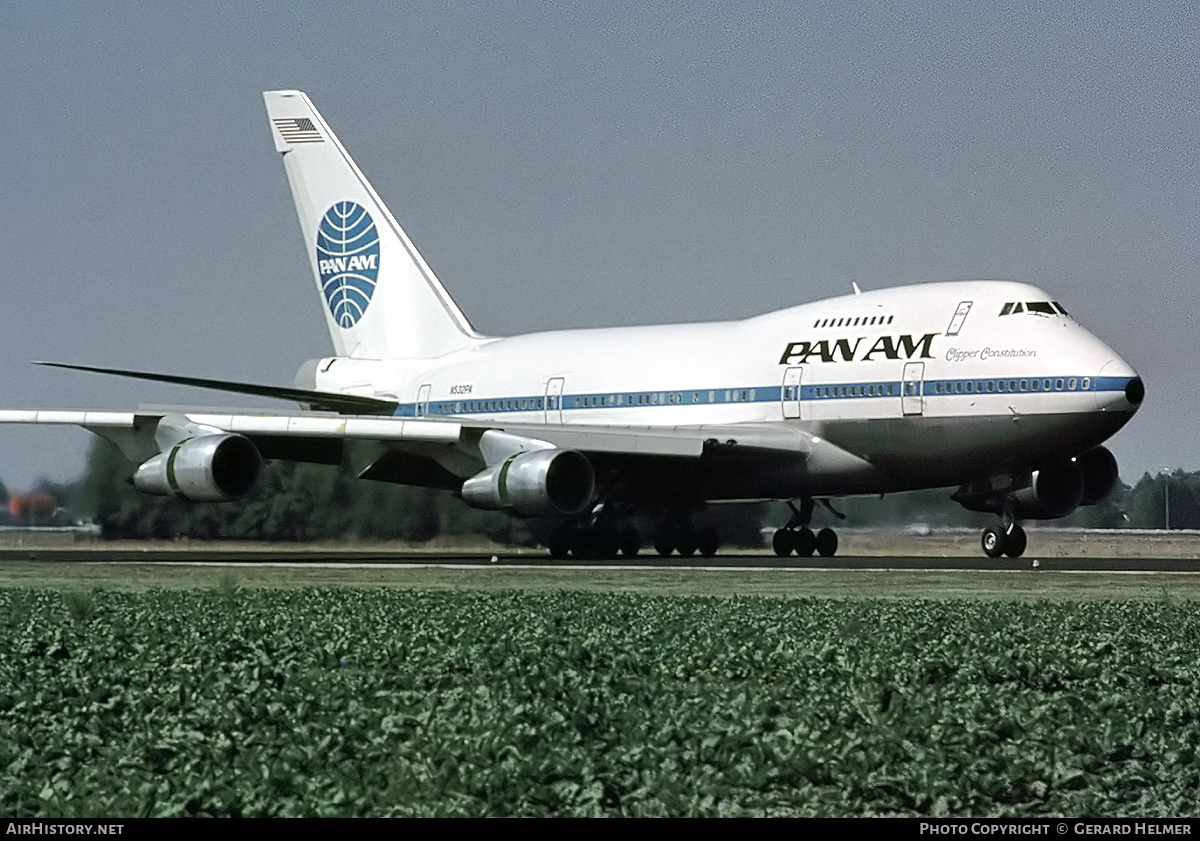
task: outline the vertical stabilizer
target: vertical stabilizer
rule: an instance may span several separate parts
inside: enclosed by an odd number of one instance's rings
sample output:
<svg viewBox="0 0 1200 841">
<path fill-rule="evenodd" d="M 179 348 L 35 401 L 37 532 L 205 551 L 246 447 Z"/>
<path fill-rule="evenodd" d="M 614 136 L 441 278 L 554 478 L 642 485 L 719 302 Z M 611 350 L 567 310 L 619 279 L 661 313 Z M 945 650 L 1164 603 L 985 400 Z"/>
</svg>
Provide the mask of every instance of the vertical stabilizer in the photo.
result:
<svg viewBox="0 0 1200 841">
<path fill-rule="evenodd" d="M 327 324 L 337 355 L 372 359 L 431 358 L 469 346 L 479 337 L 305 94 L 298 91 L 269 91 L 264 96 L 276 149 L 282 154 L 312 268 L 323 303 Z"/>
</svg>

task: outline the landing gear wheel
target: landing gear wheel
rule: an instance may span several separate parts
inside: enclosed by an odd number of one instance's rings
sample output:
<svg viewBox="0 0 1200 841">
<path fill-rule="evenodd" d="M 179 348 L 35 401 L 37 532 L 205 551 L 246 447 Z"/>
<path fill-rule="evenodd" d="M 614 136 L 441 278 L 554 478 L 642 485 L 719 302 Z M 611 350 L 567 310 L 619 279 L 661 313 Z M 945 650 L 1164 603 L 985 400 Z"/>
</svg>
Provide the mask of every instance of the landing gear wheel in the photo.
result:
<svg viewBox="0 0 1200 841">
<path fill-rule="evenodd" d="M 693 555 L 697 551 L 698 545 L 698 538 L 696 533 L 690 528 L 684 528 L 679 531 L 676 538 L 676 549 L 679 555 L 685 557 Z"/>
<path fill-rule="evenodd" d="M 772 541 L 772 547 L 775 554 L 780 557 L 787 557 L 795 550 L 795 533 L 788 529 L 782 528 L 775 531 Z"/>
<path fill-rule="evenodd" d="M 835 555 L 838 547 L 838 538 L 836 532 L 828 528 L 823 528 L 817 534 L 815 538 L 815 548 L 818 554 L 823 557 L 831 557 Z"/>
<path fill-rule="evenodd" d="M 703 557 L 712 557 L 717 554 L 720 544 L 720 538 L 718 532 L 712 528 L 707 527 L 699 530 L 697 534 L 697 542 L 698 550 Z"/>
<path fill-rule="evenodd" d="M 563 560 L 567 558 L 569 554 L 571 546 L 571 534 L 569 526 L 560 526 L 552 532 L 547 542 L 547 548 L 552 559 L 559 560 Z"/>
<path fill-rule="evenodd" d="M 641 549 L 642 544 L 641 537 L 636 528 L 629 526 L 620 530 L 619 541 L 621 554 L 628 559 L 637 556 Z"/>
<path fill-rule="evenodd" d="M 654 547 L 657 554 L 663 557 L 669 556 L 675 550 L 675 545 L 673 539 L 668 535 L 663 534 L 658 536 L 655 540 Z"/>
<path fill-rule="evenodd" d="M 984 553 L 990 558 L 999 558 L 1005 553 L 1006 543 L 1006 536 L 1001 530 L 994 528 L 988 528 L 982 533 L 981 542 Z"/>
<path fill-rule="evenodd" d="M 578 560 L 590 560 L 597 556 L 597 545 L 594 532 L 589 528 L 581 528 L 571 537 L 571 555 Z"/>
<path fill-rule="evenodd" d="M 564 535 L 555 535 L 550 538 L 547 545 L 551 558 L 557 560 L 563 560 L 567 558 L 570 550 L 570 546 L 569 539 Z"/>
<path fill-rule="evenodd" d="M 795 551 L 798 556 L 803 557 L 811 557 L 816 549 L 816 538 L 811 529 L 806 527 L 795 531 Z"/>
<path fill-rule="evenodd" d="M 605 526 L 600 526 L 593 529 L 592 541 L 594 546 L 594 557 L 601 559 L 616 559 L 619 549 L 619 538 L 615 529 Z"/>
<path fill-rule="evenodd" d="M 1013 524 L 1009 530 L 1005 540 L 1004 552 L 1010 557 L 1015 558 L 1021 557 L 1025 551 L 1027 546 L 1027 536 L 1023 528 L 1019 525 Z"/>
</svg>

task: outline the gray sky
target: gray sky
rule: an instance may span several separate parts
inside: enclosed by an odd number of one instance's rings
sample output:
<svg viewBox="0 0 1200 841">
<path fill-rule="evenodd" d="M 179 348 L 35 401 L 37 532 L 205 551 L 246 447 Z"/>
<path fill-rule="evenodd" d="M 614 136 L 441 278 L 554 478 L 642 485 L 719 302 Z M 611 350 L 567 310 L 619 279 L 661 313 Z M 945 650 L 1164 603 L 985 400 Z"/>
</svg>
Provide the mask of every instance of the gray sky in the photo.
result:
<svg viewBox="0 0 1200 841">
<path fill-rule="evenodd" d="M 1200 202 L 1200 5 L 1191 0 L 1045 2 L 650 3 L 498 2 L 171 4 L 20 1 L 0 4 L 0 227 L 4 232 L 1 406 L 129 409 L 141 402 L 250 405 L 236 397 L 29 366 L 27 360 L 50 359 L 289 385 L 300 361 L 331 352 L 281 163 L 273 149 L 260 93 L 275 88 L 305 89 L 478 329 L 500 335 L 559 327 L 742 317 L 846 292 L 932 279 L 1006 276 L 1040 284 L 1133 364 L 1149 385 L 1144 409 L 1111 443 L 1127 482 L 1166 466 L 1199 469 L 1200 366 L 1195 358 Z M 79 429 L 0 429 L 0 477 L 13 491 L 80 473 L 91 436 Z"/>
</svg>

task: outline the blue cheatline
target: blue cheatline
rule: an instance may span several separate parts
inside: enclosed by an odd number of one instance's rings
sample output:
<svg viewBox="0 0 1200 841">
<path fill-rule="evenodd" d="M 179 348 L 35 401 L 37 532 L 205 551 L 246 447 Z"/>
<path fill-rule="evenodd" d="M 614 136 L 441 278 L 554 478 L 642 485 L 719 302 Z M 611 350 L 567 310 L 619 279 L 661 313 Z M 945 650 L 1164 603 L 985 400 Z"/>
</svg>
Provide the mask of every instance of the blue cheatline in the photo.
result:
<svg viewBox="0 0 1200 841">
<path fill-rule="evenodd" d="M 760 386 L 753 387 L 566 394 L 558 397 L 542 395 L 516 395 L 464 400 L 427 401 L 424 405 L 424 416 L 464 416 L 551 410 L 634 409 L 676 407 L 686 405 L 744 403 L 774 403 L 784 399 L 785 388 L 790 392 L 786 399 L 793 399 L 795 386 Z M 1101 392 L 1123 391 L 1132 379 L 1127 377 L 1055 376 L 1048 377 L 944 379 L 929 379 L 913 386 L 920 385 L 919 394 L 927 399 L 983 395 L 1035 395 L 1044 393 Z M 903 396 L 917 396 L 918 392 L 907 393 L 902 390 L 910 383 L 897 380 L 811 385 L 801 386 L 800 401 L 895 399 Z M 399 403 L 392 414 L 399 417 L 417 417 L 417 403 Z"/>
</svg>

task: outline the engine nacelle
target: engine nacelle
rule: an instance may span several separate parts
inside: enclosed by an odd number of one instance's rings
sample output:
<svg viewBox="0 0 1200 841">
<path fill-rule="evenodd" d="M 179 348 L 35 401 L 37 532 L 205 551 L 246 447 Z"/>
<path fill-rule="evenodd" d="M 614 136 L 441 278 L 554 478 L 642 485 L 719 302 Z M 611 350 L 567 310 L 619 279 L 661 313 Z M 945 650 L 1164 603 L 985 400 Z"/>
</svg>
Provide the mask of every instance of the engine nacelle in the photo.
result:
<svg viewBox="0 0 1200 841">
<path fill-rule="evenodd" d="M 1118 480 L 1118 466 L 1115 458 L 1109 450 L 1101 446 L 1088 451 L 1074 459 L 1082 471 L 1084 487 L 1081 505 L 1093 505 L 1107 498 L 1112 492 Z"/>
<path fill-rule="evenodd" d="M 1016 504 L 1014 513 L 1021 519 L 1052 519 L 1066 516 L 1076 509 L 1083 500 L 1085 484 L 1084 473 L 1077 461 L 1065 461 L 1033 472 L 1030 485 L 1013 494 Z"/>
<path fill-rule="evenodd" d="M 461 494 L 464 501 L 476 508 L 498 510 L 525 517 L 574 515 L 584 510 L 591 501 L 594 493 L 594 471 L 588 459 L 579 452 L 554 449 L 541 449 L 518 453 L 466 480 L 462 485 Z"/>
<path fill-rule="evenodd" d="M 158 495 L 181 496 L 194 501 L 226 501 L 246 495 L 257 485 L 262 467 L 262 457 L 252 442 L 243 436 L 234 434 L 214 434 L 185 439 L 168 450 L 153 457 L 140 466 L 134 474 L 133 483 L 140 491 Z"/>
</svg>

